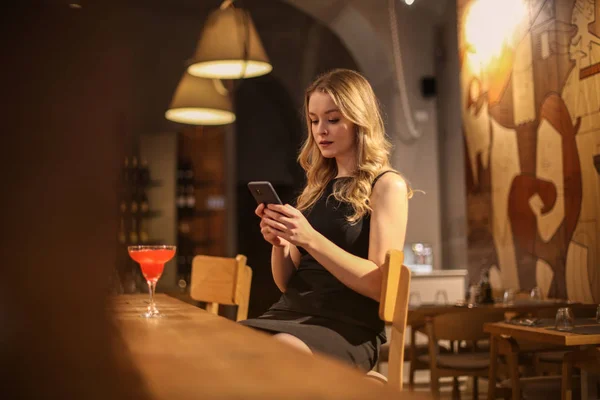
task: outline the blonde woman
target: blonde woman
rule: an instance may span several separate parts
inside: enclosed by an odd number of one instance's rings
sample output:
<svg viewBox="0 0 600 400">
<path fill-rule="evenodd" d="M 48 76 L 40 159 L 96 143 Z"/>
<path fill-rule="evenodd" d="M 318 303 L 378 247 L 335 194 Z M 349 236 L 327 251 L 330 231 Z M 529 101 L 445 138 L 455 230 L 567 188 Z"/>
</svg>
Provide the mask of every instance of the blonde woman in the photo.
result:
<svg viewBox="0 0 600 400">
<path fill-rule="evenodd" d="M 389 143 L 386 138 L 377 100 L 369 83 L 359 73 L 338 68 L 321 76 L 305 91 L 305 110 L 308 134 L 298 158 L 307 175 L 307 183 L 295 205 L 261 205 L 256 209 L 264 239 L 272 245 L 272 272 L 275 283 L 282 292 L 281 299 L 259 318 L 240 321 L 245 325 L 272 333 L 278 339 L 302 350 L 323 353 L 367 371 L 371 370 L 377 361 L 379 346 L 386 341 L 383 322 L 377 317 L 381 286 L 381 267 L 388 249 L 403 249 L 404 243 L 410 190 L 402 177 L 391 168 L 389 161 Z"/>
</svg>

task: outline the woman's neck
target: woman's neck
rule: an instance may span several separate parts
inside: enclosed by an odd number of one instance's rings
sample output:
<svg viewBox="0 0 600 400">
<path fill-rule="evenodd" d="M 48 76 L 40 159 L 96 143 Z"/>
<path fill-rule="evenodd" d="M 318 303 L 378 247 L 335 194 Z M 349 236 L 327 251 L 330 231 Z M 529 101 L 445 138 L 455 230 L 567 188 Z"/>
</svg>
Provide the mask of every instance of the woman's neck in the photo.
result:
<svg viewBox="0 0 600 400">
<path fill-rule="evenodd" d="M 336 157 L 337 173 L 336 177 L 353 176 L 357 167 L 356 158 L 354 154 L 344 157 Z"/>
</svg>

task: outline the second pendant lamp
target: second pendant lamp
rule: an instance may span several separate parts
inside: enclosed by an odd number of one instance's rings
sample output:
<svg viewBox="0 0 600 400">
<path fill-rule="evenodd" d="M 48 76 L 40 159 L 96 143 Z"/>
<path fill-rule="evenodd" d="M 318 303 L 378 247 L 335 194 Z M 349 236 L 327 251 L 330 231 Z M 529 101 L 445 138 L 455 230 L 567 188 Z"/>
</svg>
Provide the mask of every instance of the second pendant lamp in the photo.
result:
<svg viewBox="0 0 600 400">
<path fill-rule="evenodd" d="M 177 87 L 170 106 L 164 115 L 167 119 L 179 123 L 195 125 L 222 125 L 234 122 L 236 118 L 233 109 L 231 101 L 220 81 L 195 77 L 185 72 Z"/>
</svg>

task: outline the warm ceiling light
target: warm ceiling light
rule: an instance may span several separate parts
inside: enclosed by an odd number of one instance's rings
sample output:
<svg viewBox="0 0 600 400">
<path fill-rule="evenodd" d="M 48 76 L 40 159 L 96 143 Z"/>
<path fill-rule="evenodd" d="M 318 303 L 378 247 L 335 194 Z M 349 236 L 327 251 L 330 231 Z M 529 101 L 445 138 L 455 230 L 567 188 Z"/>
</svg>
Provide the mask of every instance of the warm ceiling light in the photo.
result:
<svg viewBox="0 0 600 400">
<path fill-rule="evenodd" d="M 207 19 L 198 43 L 192 63 L 188 66 L 188 71 L 191 75 L 208 78 L 227 79 L 237 79 L 255 77 L 269 73 L 272 68 L 249 13 L 244 10 L 230 6 L 231 2 L 227 2 L 227 6 L 217 10 L 210 14 Z"/>
<path fill-rule="evenodd" d="M 180 123 L 195 125 L 222 125 L 234 122 L 236 118 L 233 112 L 232 104 L 225 89 L 219 81 L 196 77 L 184 73 L 184 74 L 178 85 L 169 108 L 165 113 L 165 117 L 169 120 Z"/>
</svg>

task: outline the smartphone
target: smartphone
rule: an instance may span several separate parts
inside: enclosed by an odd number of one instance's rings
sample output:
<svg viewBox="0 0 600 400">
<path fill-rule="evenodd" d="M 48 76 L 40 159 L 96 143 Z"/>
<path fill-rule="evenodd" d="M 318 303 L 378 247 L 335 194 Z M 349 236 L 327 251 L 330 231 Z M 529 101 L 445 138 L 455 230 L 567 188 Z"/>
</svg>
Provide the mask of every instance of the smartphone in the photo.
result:
<svg viewBox="0 0 600 400">
<path fill-rule="evenodd" d="M 265 204 L 265 206 L 269 204 L 283 204 L 270 182 L 266 181 L 253 181 L 248 183 L 248 187 L 258 204 Z"/>
</svg>

